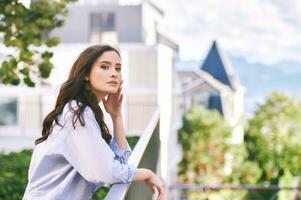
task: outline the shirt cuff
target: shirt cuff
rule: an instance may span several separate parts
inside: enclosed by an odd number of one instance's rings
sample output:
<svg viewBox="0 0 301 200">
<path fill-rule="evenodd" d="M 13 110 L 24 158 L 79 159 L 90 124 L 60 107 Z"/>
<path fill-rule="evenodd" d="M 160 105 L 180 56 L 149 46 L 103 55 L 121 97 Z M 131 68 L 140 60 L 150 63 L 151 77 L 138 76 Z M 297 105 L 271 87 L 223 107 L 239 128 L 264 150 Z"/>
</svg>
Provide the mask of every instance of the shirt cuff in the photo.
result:
<svg viewBox="0 0 301 200">
<path fill-rule="evenodd" d="M 119 180 L 119 183 L 129 183 L 133 181 L 136 174 L 136 167 L 132 165 L 128 165 L 122 164 L 118 161 L 117 160 L 113 160 L 113 176 Z"/>
<path fill-rule="evenodd" d="M 126 149 L 121 149 L 118 145 L 115 139 L 116 138 L 112 138 L 111 143 L 109 145 L 110 147 L 113 151 L 117 157 L 121 162 L 121 163 L 126 164 L 129 157 L 132 151 L 130 147 L 127 142 L 127 144 Z"/>
<path fill-rule="evenodd" d="M 133 181 L 136 174 L 137 168 L 131 165 L 129 165 L 128 182 L 127 180 L 128 184 L 129 183 Z"/>
</svg>

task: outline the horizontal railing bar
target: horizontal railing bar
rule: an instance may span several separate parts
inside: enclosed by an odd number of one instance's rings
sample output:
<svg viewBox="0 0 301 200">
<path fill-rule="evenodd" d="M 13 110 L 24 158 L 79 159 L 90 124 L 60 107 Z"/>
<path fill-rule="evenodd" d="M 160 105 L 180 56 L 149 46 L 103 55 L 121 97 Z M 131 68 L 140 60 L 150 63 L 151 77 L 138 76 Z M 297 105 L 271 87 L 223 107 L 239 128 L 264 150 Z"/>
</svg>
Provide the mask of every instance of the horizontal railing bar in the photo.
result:
<svg viewBox="0 0 301 200">
<path fill-rule="evenodd" d="M 265 191 L 269 190 L 273 191 L 284 190 L 301 190 L 301 186 L 291 187 L 282 186 L 274 185 L 217 185 L 219 184 L 215 185 L 197 184 L 174 184 L 176 185 L 172 185 L 168 188 L 171 190 L 226 190 L 265 190 Z"/>
</svg>

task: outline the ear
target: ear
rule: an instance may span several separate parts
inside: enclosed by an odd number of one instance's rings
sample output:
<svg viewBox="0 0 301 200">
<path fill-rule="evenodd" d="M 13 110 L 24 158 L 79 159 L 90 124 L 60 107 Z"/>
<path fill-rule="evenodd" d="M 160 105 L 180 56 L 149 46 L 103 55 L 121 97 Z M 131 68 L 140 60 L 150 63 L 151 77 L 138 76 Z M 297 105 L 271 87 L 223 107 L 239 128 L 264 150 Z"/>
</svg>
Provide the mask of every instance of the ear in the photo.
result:
<svg viewBox="0 0 301 200">
<path fill-rule="evenodd" d="M 85 76 L 85 80 L 88 81 L 89 79 L 89 77 L 87 76 Z"/>
</svg>

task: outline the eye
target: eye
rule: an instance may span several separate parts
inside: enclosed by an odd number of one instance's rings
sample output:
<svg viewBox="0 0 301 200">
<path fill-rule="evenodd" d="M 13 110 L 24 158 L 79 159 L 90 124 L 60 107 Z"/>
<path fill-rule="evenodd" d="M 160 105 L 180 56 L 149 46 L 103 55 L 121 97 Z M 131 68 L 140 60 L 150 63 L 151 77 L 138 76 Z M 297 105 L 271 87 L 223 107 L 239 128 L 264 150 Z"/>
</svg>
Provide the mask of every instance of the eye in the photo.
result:
<svg viewBox="0 0 301 200">
<path fill-rule="evenodd" d="M 117 71 L 121 71 L 121 67 L 117 67 L 116 70 Z"/>
<path fill-rule="evenodd" d="M 109 66 L 105 65 L 101 65 L 101 68 L 106 70 L 109 69 Z"/>
</svg>

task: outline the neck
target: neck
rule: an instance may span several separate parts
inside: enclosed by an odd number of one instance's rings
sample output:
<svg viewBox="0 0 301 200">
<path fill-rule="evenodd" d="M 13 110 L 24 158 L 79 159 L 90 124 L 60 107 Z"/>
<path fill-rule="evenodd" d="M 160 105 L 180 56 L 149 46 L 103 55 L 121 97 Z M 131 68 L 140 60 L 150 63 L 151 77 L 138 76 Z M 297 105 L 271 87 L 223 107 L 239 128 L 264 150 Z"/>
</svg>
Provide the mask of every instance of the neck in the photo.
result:
<svg viewBox="0 0 301 200">
<path fill-rule="evenodd" d="M 103 102 L 103 100 L 105 97 L 106 95 L 107 97 L 107 93 L 99 92 L 94 92 L 94 93 L 96 96 L 99 104 L 102 100 Z"/>
</svg>

